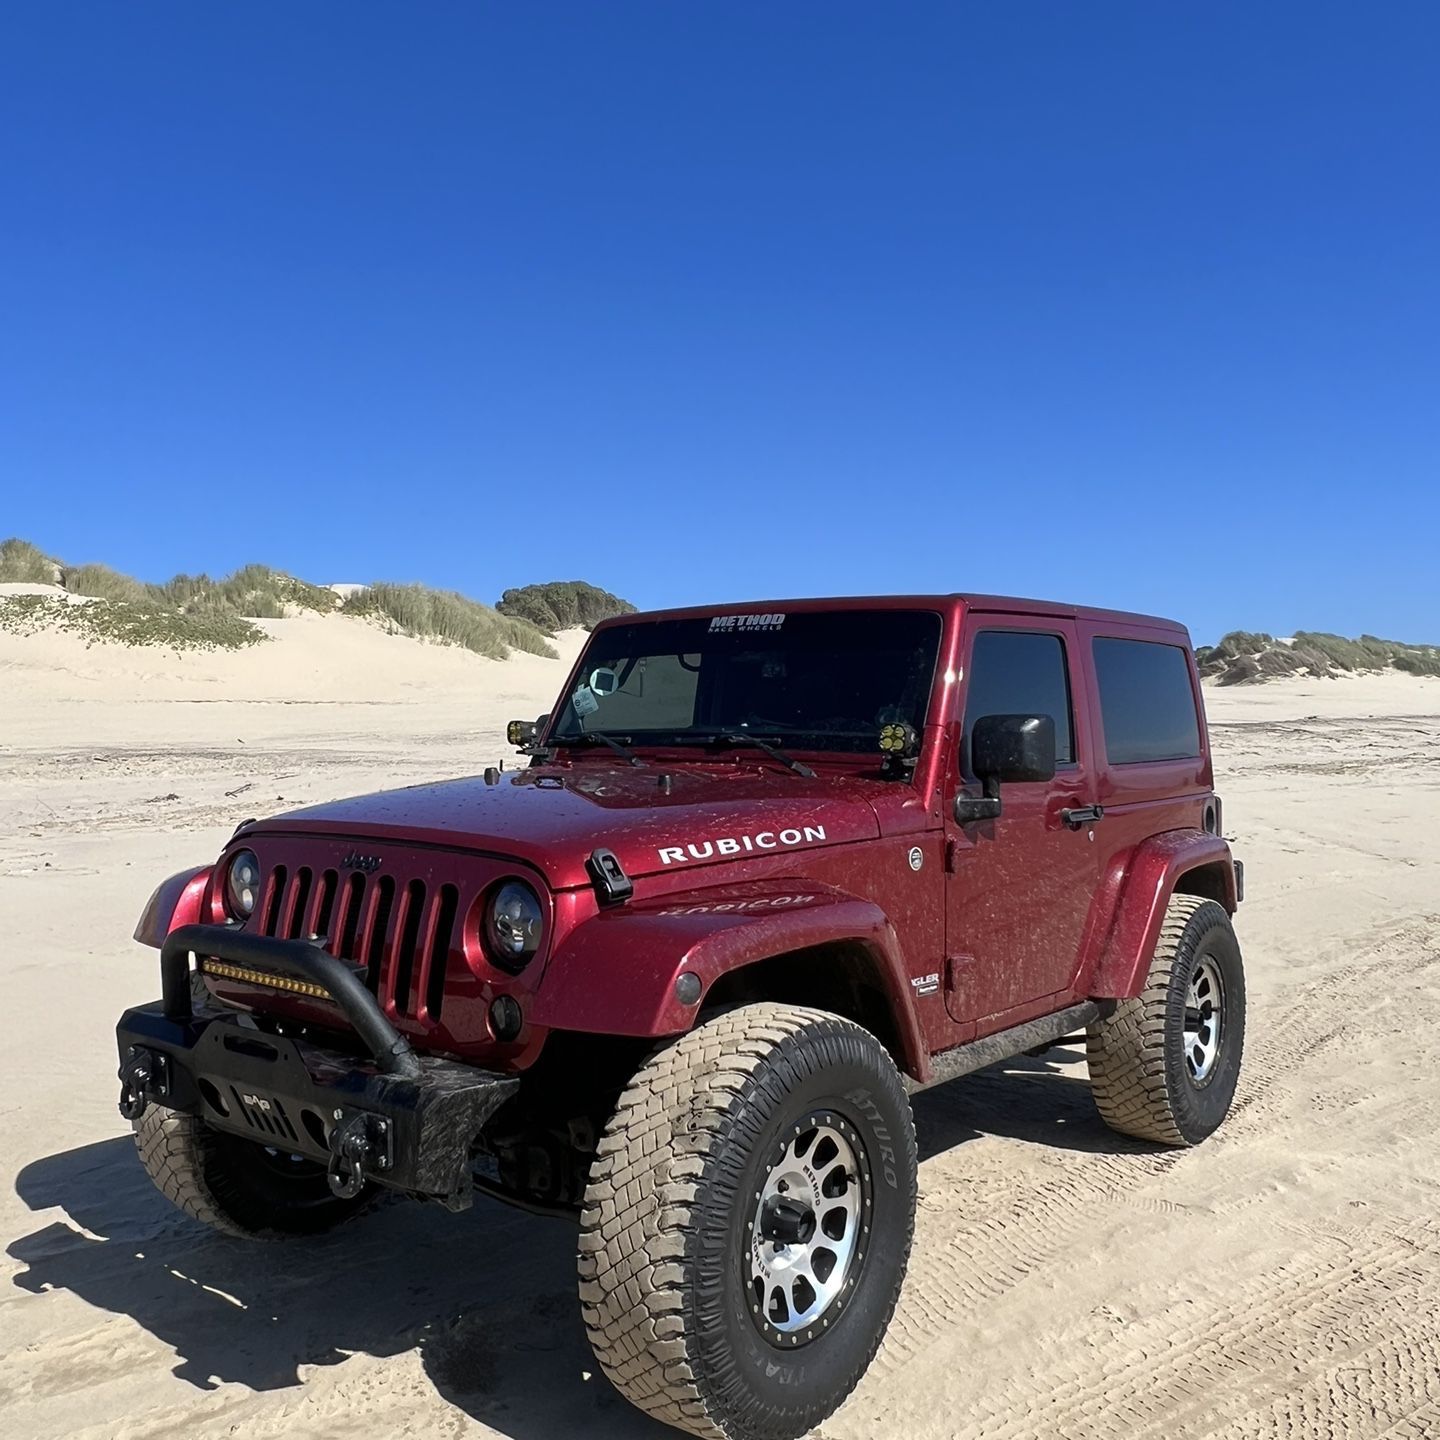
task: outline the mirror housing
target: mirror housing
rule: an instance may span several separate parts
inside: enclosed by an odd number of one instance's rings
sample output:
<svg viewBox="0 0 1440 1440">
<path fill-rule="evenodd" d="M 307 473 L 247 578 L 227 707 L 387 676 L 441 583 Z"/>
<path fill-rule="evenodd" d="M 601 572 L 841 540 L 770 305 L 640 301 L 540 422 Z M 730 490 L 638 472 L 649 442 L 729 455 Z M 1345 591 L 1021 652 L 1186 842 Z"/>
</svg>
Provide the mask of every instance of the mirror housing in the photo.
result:
<svg viewBox="0 0 1440 1440">
<path fill-rule="evenodd" d="M 982 783 L 982 797 L 958 795 L 955 802 L 955 819 L 961 824 L 997 818 L 1001 812 L 1000 787 L 1002 783 L 1044 782 L 1053 778 L 1057 767 L 1054 717 L 1017 714 L 986 715 L 975 722 L 970 738 L 970 768 Z"/>
</svg>

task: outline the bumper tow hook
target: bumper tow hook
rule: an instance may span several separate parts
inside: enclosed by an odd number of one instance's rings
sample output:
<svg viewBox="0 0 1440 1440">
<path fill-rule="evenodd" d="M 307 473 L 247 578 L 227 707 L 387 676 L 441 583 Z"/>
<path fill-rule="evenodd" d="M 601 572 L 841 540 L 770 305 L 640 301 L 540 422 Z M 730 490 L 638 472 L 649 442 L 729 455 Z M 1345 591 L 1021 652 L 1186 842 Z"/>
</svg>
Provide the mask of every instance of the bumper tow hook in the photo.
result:
<svg viewBox="0 0 1440 1440">
<path fill-rule="evenodd" d="M 331 1156 L 327 1170 L 327 1182 L 334 1195 L 346 1199 L 357 1197 L 374 1171 L 388 1169 L 390 1165 L 388 1125 L 385 1120 L 361 1113 L 355 1113 L 337 1123 L 331 1135 L 329 1147 Z"/>
<path fill-rule="evenodd" d="M 121 1090 L 118 1106 L 122 1118 L 132 1122 L 141 1118 L 153 1095 L 165 1096 L 168 1092 L 166 1057 L 132 1046 L 119 1070 Z"/>
</svg>

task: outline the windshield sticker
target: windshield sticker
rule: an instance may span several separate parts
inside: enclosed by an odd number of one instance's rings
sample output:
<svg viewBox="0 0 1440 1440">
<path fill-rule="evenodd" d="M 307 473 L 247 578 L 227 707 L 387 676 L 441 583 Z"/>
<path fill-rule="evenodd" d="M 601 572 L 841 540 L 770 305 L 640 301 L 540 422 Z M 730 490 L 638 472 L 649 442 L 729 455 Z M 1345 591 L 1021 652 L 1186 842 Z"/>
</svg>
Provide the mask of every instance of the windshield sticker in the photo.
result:
<svg viewBox="0 0 1440 1440">
<path fill-rule="evenodd" d="M 587 685 L 580 685 L 576 690 L 572 698 L 572 705 L 577 716 L 584 717 L 594 713 L 599 707 L 599 702 L 592 690 Z"/>
<path fill-rule="evenodd" d="M 743 614 L 719 615 L 712 617 L 709 629 L 711 633 L 722 632 L 741 632 L 745 633 L 778 631 L 782 628 L 787 615 L 783 613 Z"/>
<path fill-rule="evenodd" d="M 734 837 L 725 837 L 658 849 L 658 857 L 662 865 L 685 863 L 689 860 L 706 860 L 712 858 L 801 846 L 826 841 L 826 832 L 824 826 L 805 826 L 801 828 L 792 827 L 777 831 L 766 831 Z"/>
</svg>

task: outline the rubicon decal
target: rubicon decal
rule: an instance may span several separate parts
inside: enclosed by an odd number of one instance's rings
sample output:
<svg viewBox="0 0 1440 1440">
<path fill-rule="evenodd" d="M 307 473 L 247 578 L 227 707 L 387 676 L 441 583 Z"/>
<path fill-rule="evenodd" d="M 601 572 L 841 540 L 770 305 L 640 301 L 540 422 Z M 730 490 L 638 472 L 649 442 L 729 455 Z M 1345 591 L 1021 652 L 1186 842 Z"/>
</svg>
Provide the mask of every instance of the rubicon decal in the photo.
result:
<svg viewBox="0 0 1440 1440">
<path fill-rule="evenodd" d="M 787 848 L 794 848 L 826 841 L 825 827 L 807 825 L 732 837 L 722 837 L 657 849 L 658 857 L 662 865 L 682 864 L 693 861 Z"/>
</svg>

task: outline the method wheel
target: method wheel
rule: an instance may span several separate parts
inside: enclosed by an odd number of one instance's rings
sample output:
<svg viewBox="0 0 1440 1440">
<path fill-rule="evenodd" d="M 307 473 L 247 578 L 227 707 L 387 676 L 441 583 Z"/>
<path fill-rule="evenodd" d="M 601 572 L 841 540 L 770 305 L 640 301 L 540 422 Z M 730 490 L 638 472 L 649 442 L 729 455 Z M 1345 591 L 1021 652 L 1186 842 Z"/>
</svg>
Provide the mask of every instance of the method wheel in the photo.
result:
<svg viewBox="0 0 1440 1440">
<path fill-rule="evenodd" d="M 1231 1107 L 1240 1071 L 1245 1029 L 1245 982 L 1240 950 L 1226 911 L 1214 901 L 1180 894 L 1171 899 L 1143 992 L 1136 998 L 1122 1000 L 1110 1015 L 1088 1027 L 1087 1052 L 1093 1094 L 1101 1116 L 1112 1129 L 1139 1138 L 1177 1146 L 1197 1145 L 1219 1127 Z"/>
<path fill-rule="evenodd" d="M 139 1159 L 157 1188 L 179 1209 L 223 1234 L 251 1238 L 288 1234 L 312 1234 L 327 1230 L 356 1213 L 370 1198 L 364 1193 L 352 1199 L 337 1198 L 329 1189 L 323 1165 L 215 1131 L 199 1119 L 151 1104 L 134 1124 Z"/>
<path fill-rule="evenodd" d="M 909 1103 L 893 1061 L 877 1039 L 858 1025 L 826 1012 L 763 1003 L 740 1007 L 697 1028 L 646 1062 L 627 1087 L 599 1144 L 585 1196 L 579 1251 L 580 1297 L 591 1346 L 611 1382 L 642 1411 L 697 1435 L 737 1440 L 790 1440 L 819 1424 L 839 1406 L 868 1368 L 893 1313 L 910 1250 L 916 1193 L 916 1152 Z"/>
</svg>

